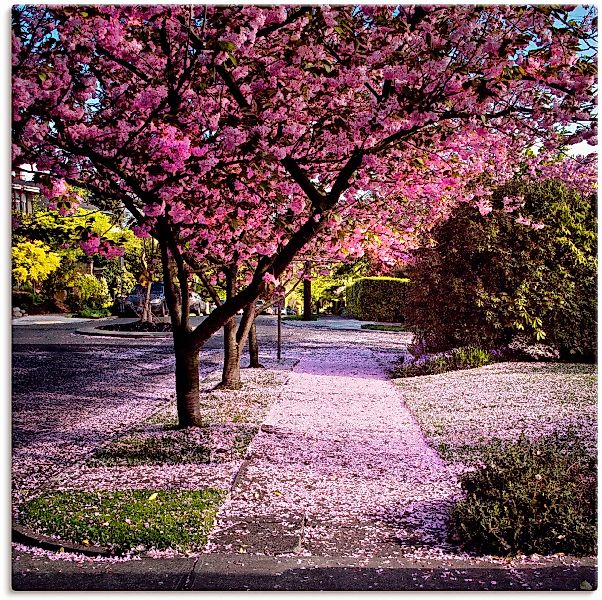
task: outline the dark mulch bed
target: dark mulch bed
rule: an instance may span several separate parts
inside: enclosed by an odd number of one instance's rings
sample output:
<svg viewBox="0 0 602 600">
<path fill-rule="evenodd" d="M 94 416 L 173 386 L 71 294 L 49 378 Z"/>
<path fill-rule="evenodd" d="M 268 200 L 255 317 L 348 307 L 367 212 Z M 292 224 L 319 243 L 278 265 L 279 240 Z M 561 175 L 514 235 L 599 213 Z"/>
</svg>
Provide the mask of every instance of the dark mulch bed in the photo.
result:
<svg viewBox="0 0 602 600">
<path fill-rule="evenodd" d="M 168 322 L 156 322 L 152 323 L 137 321 L 133 322 L 127 323 L 115 323 L 98 327 L 98 329 L 111 331 L 142 332 L 172 332 L 172 325 Z"/>
</svg>

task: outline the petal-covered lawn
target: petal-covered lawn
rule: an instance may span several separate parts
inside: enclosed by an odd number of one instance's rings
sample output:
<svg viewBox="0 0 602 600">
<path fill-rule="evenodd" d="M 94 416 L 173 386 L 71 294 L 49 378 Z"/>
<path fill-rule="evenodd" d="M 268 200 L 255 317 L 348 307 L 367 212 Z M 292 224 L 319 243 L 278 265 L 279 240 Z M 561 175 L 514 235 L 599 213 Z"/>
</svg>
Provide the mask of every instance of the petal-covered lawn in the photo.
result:
<svg viewBox="0 0 602 600">
<path fill-rule="evenodd" d="M 396 383 L 405 403 L 416 417 L 430 444 L 448 458 L 461 462 L 470 457 L 472 450 L 493 438 L 516 439 L 522 432 L 532 438 L 556 432 L 565 432 L 571 428 L 595 453 L 597 425 L 597 378 L 595 365 L 580 364 L 507 362 L 490 365 L 481 368 L 428 376 L 398 379 Z"/>
</svg>

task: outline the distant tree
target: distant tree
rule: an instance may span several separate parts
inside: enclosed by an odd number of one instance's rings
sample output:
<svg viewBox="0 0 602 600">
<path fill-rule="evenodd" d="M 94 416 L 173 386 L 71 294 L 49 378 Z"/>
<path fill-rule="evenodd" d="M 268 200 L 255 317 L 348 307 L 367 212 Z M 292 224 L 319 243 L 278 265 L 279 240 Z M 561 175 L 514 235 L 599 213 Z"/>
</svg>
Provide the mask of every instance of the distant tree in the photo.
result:
<svg viewBox="0 0 602 600">
<path fill-rule="evenodd" d="M 35 295 L 39 289 L 39 285 L 45 281 L 60 266 L 61 258 L 57 253 L 51 251 L 47 245 L 38 240 L 33 241 L 22 241 L 12 247 L 12 275 L 15 282 L 20 286 L 28 286 Z"/>
</svg>

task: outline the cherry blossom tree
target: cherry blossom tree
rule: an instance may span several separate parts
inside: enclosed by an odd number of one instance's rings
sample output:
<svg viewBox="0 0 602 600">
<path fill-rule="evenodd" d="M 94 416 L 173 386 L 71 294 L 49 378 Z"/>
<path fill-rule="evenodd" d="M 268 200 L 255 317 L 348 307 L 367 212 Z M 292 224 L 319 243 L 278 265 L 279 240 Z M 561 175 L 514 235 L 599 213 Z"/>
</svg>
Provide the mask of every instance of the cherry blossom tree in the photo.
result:
<svg viewBox="0 0 602 600">
<path fill-rule="evenodd" d="M 120 200 L 137 221 L 136 234 L 153 236 L 159 244 L 174 340 L 179 425 L 200 425 L 198 355 L 206 340 L 246 307 L 235 341 L 243 342 L 253 321 L 255 300 L 282 277 L 295 257 L 317 238 L 333 257 L 362 254 L 367 244 L 384 255 L 398 253 L 417 239 L 421 229 L 446 216 L 459 202 L 471 202 L 487 213 L 492 183 L 501 184 L 513 177 L 519 155 L 537 145 L 540 161 L 561 145 L 595 138 L 592 116 L 596 64 L 594 8 L 573 19 L 571 9 L 548 6 L 273 6 L 17 6 L 13 11 L 13 158 L 16 164 L 29 163 L 46 173 L 58 199 L 64 182 L 81 186 L 96 196 Z M 201 277 L 212 266 L 234 282 L 241 265 L 250 275 L 241 287 L 232 286 L 226 299 L 194 330 L 189 323 L 189 282 L 192 271 Z"/>
</svg>

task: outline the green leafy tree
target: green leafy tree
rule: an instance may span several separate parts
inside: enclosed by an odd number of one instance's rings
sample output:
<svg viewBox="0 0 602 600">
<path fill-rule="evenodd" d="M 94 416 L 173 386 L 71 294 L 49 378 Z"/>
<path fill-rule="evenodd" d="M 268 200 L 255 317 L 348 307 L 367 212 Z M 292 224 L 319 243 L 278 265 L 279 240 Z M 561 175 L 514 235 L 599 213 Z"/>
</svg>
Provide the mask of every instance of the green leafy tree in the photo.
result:
<svg viewBox="0 0 602 600">
<path fill-rule="evenodd" d="M 413 282 L 407 292 L 406 320 L 417 327 L 424 349 L 435 351 L 470 344 L 494 346 L 508 344 L 515 335 L 521 334 L 529 341 L 545 343 L 557 347 L 565 358 L 576 355 L 591 358 L 596 354 L 596 328 L 597 220 L 595 212 L 595 197 L 587 197 L 556 179 L 538 183 L 514 182 L 494 193 L 491 213 L 483 216 L 472 207 L 464 206 L 434 231 L 433 246 L 417 251 L 415 263 L 407 271 Z"/>
<path fill-rule="evenodd" d="M 49 210 L 39 205 L 33 214 L 14 214 L 13 245 L 17 245 L 26 241 L 33 242 L 40 242 L 60 258 L 60 265 L 44 279 L 41 291 L 50 298 L 63 289 L 73 287 L 82 265 L 90 262 L 91 258 L 86 256 L 79 244 L 83 233 L 96 234 L 117 244 L 125 246 L 133 257 L 139 249 L 141 242 L 130 230 L 122 226 L 119 216 L 98 211 L 80 208 L 72 214 L 62 215 L 56 210 Z M 120 268 L 118 259 L 111 259 L 96 255 L 93 260 L 95 267 L 102 268 L 110 290 L 114 294 L 119 292 L 122 285 L 129 291 L 135 282 L 126 262 L 124 269 Z"/>
</svg>

